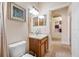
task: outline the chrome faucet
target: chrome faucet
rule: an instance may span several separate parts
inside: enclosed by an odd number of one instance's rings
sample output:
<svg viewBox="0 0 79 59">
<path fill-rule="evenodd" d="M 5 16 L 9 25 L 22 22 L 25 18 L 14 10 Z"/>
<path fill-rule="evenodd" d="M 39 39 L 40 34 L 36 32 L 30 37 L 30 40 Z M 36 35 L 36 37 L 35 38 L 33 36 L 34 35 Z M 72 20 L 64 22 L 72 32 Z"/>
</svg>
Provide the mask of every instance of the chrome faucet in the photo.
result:
<svg viewBox="0 0 79 59">
<path fill-rule="evenodd" d="M 35 33 L 36 35 L 40 34 L 40 29 L 37 29 Z"/>
</svg>

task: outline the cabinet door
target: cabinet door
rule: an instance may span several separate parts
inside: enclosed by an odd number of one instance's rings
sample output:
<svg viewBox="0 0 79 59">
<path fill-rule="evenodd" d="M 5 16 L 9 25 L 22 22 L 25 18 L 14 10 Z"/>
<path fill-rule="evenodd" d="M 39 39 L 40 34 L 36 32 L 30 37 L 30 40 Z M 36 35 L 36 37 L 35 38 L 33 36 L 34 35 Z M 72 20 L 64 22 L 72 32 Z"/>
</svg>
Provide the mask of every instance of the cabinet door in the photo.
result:
<svg viewBox="0 0 79 59">
<path fill-rule="evenodd" d="M 46 39 L 45 44 L 45 54 L 48 50 L 48 41 Z"/>
<path fill-rule="evenodd" d="M 44 56 L 45 52 L 45 47 L 43 43 L 41 46 L 41 56 Z"/>
</svg>

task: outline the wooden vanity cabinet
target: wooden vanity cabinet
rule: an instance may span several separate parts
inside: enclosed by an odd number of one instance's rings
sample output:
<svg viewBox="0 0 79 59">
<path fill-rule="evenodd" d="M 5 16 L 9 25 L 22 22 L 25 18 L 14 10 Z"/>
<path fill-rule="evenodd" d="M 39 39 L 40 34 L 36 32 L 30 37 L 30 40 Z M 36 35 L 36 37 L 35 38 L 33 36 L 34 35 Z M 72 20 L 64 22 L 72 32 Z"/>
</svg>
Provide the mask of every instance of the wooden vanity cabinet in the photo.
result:
<svg viewBox="0 0 79 59">
<path fill-rule="evenodd" d="M 45 55 L 48 50 L 48 36 L 47 36 L 42 39 L 38 39 L 29 37 L 29 51 L 31 51 L 35 53 L 36 53 L 37 57 L 41 57 Z"/>
</svg>

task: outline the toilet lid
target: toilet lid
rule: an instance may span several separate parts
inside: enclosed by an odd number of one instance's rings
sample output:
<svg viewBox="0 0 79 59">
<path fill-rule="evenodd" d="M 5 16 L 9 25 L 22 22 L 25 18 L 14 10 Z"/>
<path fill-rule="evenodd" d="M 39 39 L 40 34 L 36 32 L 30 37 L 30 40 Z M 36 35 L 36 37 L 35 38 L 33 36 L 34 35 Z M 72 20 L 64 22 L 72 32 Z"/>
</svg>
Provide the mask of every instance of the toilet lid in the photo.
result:
<svg viewBox="0 0 79 59">
<path fill-rule="evenodd" d="M 35 57 L 30 54 L 26 54 L 21 57 Z"/>
</svg>

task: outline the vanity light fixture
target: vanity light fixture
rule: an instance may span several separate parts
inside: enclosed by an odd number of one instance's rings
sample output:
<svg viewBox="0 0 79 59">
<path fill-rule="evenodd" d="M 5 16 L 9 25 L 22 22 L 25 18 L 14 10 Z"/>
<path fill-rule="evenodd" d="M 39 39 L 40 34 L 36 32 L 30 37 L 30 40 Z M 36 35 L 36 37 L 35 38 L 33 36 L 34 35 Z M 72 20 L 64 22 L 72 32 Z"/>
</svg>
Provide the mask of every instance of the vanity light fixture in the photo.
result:
<svg viewBox="0 0 79 59">
<path fill-rule="evenodd" d="M 34 8 L 31 8 L 29 12 L 34 15 L 36 16 L 40 13 Z"/>
</svg>

